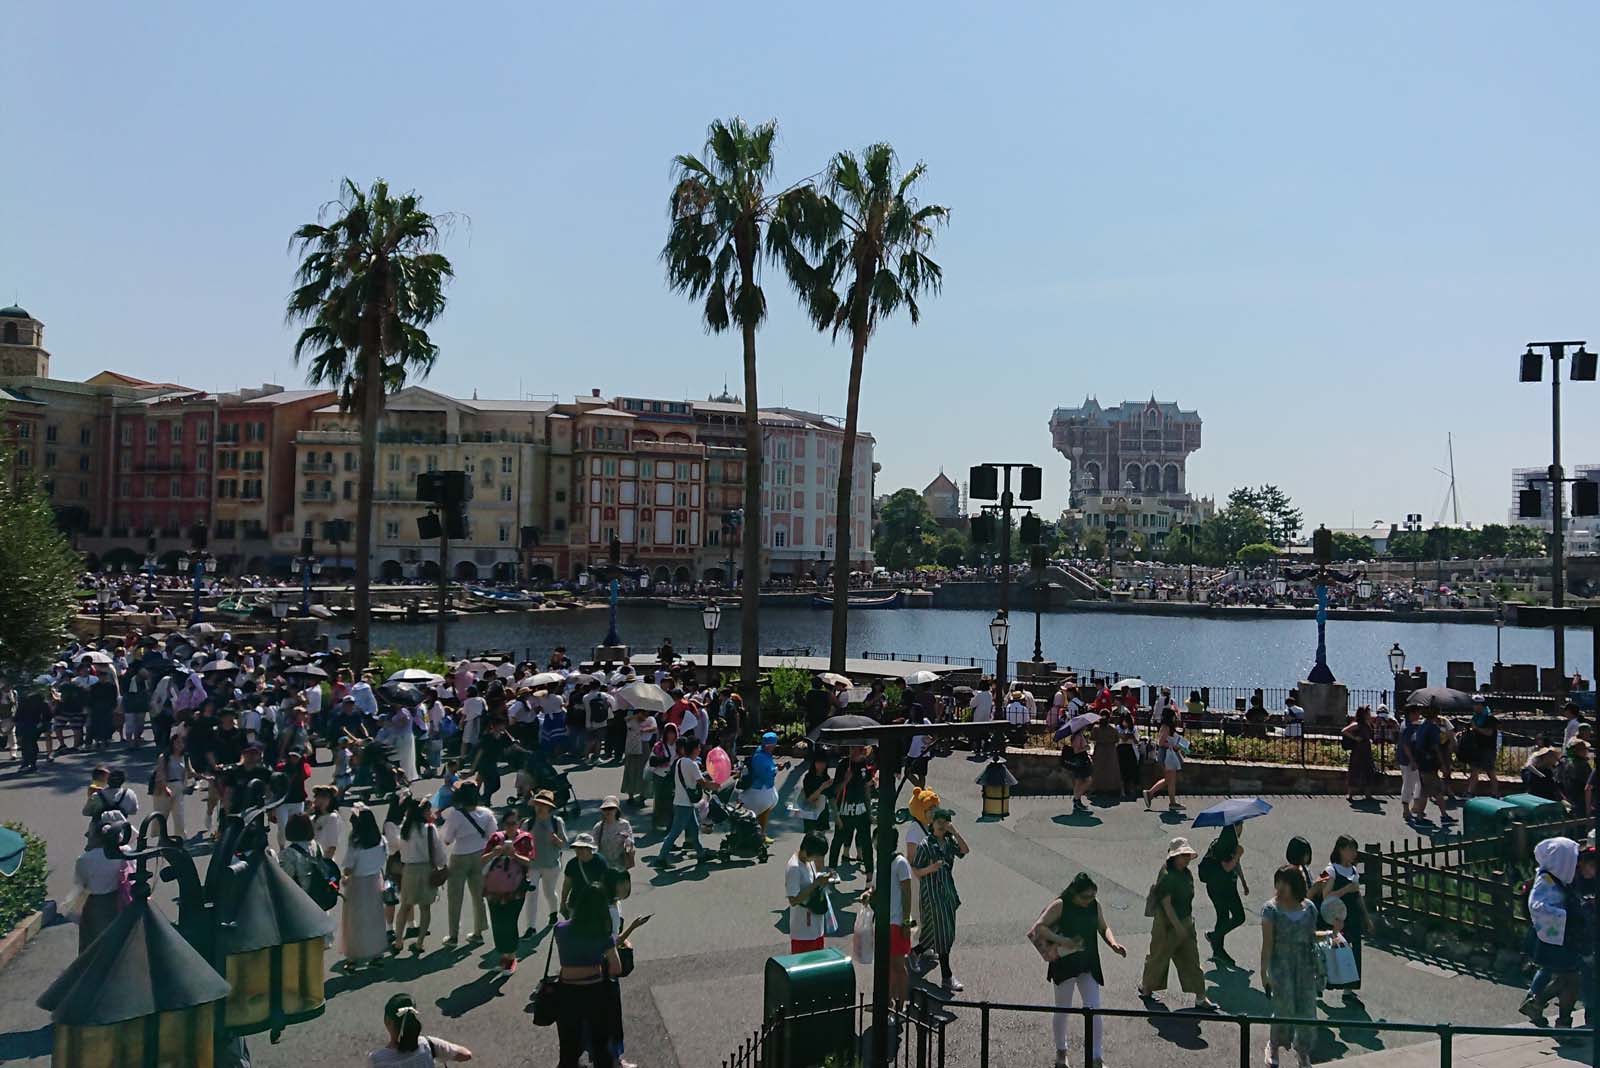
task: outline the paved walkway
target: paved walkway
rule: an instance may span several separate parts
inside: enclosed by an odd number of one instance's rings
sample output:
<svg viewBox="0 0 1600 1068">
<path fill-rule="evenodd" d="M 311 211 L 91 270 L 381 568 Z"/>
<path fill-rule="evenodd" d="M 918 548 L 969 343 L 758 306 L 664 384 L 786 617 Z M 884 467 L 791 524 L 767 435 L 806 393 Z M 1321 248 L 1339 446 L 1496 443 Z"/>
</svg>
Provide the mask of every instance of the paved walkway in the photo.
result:
<svg viewBox="0 0 1600 1068">
<path fill-rule="evenodd" d="M 1591 1067 L 1596 1063 L 1594 1048 L 1580 1043 L 1560 1045 L 1551 1039 L 1507 1036 L 1466 1036 L 1453 1040 L 1452 1068 L 1568 1068 Z M 1401 1050 L 1372 1053 L 1345 1058 L 1334 1063 L 1340 1068 L 1437 1068 L 1441 1063 L 1441 1044 L 1437 1040 L 1416 1044 Z"/>
<path fill-rule="evenodd" d="M 1142 916 L 1142 901 L 1172 835 L 1190 834 L 1202 849 L 1211 832 L 1190 832 L 1192 813 L 1216 799 L 1193 798 L 1188 817 L 1117 803 L 1075 817 L 1062 797 L 1016 798 L 1007 822 L 978 822 L 977 766 L 959 756 L 935 762 L 930 779 L 953 810 L 975 853 L 955 870 L 963 903 L 953 963 L 971 998 L 1040 1004 L 1051 998 L 1039 959 L 1022 936 L 1039 912 L 1080 869 L 1095 876 L 1110 924 L 1131 952 L 1126 960 L 1105 953 L 1106 1005 L 1130 1008 L 1152 921 Z M 798 838 L 798 822 L 784 814 L 772 822 L 779 841 L 772 859 L 658 871 L 646 862 L 636 869 L 627 915 L 652 914 L 654 919 L 635 936 L 639 968 L 622 989 L 629 1057 L 647 1068 L 700 1068 L 718 1064 L 755 1026 L 762 1011 L 762 970 L 769 955 L 786 950 L 782 869 Z M 328 979 L 329 1008 L 322 1019 L 289 1029 L 279 1045 L 252 1042 L 258 1068 L 362 1064 L 364 1052 L 381 1043 L 381 1005 L 395 990 L 409 990 L 423 1008 L 427 1031 L 474 1046 L 481 1064 L 547 1068 L 555 1062 L 555 1032 L 531 1026 L 522 1009 L 543 965 L 546 942 L 526 940 L 520 950 L 524 966 L 503 986 L 488 979 L 494 956 L 484 947 L 400 957 L 378 972 Z M 1365 1009 L 1324 1006 L 1328 1017 L 1515 1024 L 1518 990 L 1371 950 L 1366 959 Z M 1307 834 L 1322 858 L 1339 832 L 1367 841 L 1398 839 L 1407 832 L 1391 801 L 1377 811 L 1354 809 L 1334 797 L 1280 797 L 1271 816 L 1250 823 L 1243 840 L 1251 910 L 1270 893 L 1270 876 L 1292 834 Z M 52 894 L 66 897 L 72 862 L 82 847 L 82 793 L 96 756 L 68 755 L 39 777 L 19 779 L 0 763 L 0 813 L 35 827 L 50 841 Z M 48 1017 L 33 1005 L 34 997 L 72 960 L 76 930 L 61 924 L 23 952 L 3 976 L 8 997 L 0 999 L 0 1063 L 41 1068 L 50 1062 Z M 1116 1068 L 1232 1068 L 1239 1063 L 1236 1026 L 1197 1017 L 1181 1026 L 1117 1019 L 1106 1024 L 1106 1060 Z M 1260 929 L 1253 922 L 1229 938 L 1229 948 L 1242 967 L 1207 971 L 1211 995 L 1232 1011 L 1262 1013 L 1268 1006 L 1255 975 Z M 1047 1017 L 995 1014 L 991 1064 L 1048 1065 L 1052 1057 Z M 1404 1038 L 1331 1030 L 1317 1052 L 1319 1062 L 1391 1048 Z M 620 770 L 601 767 L 572 775 L 585 814 L 573 826 L 590 827 L 600 798 L 618 788 Z M 946 1064 L 975 1064 L 977 1021 L 971 1015 L 951 1030 Z M 846 867 L 844 923 L 848 932 L 863 880 Z M 149 748 L 125 762 L 131 784 L 147 780 Z M 434 912 L 435 948 L 445 928 L 443 899 Z M 786 794 L 795 788 L 800 768 L 779 775 Z M 1196 909 L 1203 927 L 1213 919 L 1203 896 Z M 201 819 L 201 805 L 189 798 L 191 828 Z M 649 861 L 657 837 L 646 834 L 642 856 Z M 858 968 L 858 990 L 870 990 L 870 974 Z M 629 813 L 642 831 L 649 825 L 648 813 Z"/>
</svg>

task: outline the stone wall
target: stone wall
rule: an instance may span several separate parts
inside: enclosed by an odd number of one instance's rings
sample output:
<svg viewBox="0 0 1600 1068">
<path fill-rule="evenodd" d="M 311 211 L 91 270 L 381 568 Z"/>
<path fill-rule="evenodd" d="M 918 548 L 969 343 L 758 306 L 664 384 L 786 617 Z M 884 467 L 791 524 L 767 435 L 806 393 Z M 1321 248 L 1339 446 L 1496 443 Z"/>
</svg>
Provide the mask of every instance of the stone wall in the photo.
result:
<svg viewBox="0 0 1600 1068">
<path fill-rule="evenodd" d="M 1179 794 L 1256 795 L 1289 794 L 1339 794 L 1345 791 L 1345 769 L 1265 763 L 1231 763 L 1193 759 L 1185 762 L 1179 781 Z M 1061 765 L 1058 750 L 1012 748 L 1007 751 L 1007 765 L 1019 782 L 1013 791 L 1019 795 L 1070 795 L 1072 790 L 1071 774 Z M 1399 772 L 1380 774 L 1380 783 L 1374 794 L 1398 795 L 1400 784 Z M 1141 763 L 1141 787 L 1147 787 L 1159 777 L 1159 769 L 1154 763 Z M 1509 787 L 1519 786 L 1518 780 L 1502 776 L 1502 783 Z"/>
</svg>

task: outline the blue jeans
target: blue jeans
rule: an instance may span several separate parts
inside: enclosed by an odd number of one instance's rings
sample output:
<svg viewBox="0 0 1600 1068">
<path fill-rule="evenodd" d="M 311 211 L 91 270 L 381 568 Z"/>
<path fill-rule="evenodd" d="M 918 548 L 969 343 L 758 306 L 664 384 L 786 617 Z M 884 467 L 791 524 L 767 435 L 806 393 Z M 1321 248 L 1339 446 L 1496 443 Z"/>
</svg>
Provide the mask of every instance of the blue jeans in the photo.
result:
<svg viewBox="0 0 1600 1068">
<path fill-rule="evenodd" d="M 569 751 L 573 756 L 581 758 L 587 749 L 588 741 L 588 731 L 583 728 L 573 728 L 569 727 L 567 733 L 567 740 Z"/>
<path fill-rule="evenodd" d="M 674 849 L 680 834 L 684 834 L 686 843 L 692 845 L 697 854 L 704 853 L 699 839 L 698 816 L 696 809 L 692 806 L 674 805 L 672 822 L 669 831 L 663 840 L 659 857 L 663 859 Z"/>
</svg>

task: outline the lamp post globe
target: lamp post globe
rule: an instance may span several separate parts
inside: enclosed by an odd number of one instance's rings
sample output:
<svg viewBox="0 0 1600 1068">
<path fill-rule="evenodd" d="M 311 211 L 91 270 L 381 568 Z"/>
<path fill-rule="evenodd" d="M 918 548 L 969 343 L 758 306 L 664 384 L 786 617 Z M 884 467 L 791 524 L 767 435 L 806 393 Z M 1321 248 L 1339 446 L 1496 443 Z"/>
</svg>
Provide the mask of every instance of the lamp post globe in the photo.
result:
<svg viewBox="0 0 1600 1068">
<path fill-rule="evenodd" d="M 1397 675 L 1405 671 L 1406 655 L 1400 644 L 1396 641 L 1387 655 L 1391 673 Z"/>
<path fill-rule="evenodd" d="M 702 610 L 702 622 L 707 635 L 706 680 L 708 686 L 713 685 L 716 676 L 714 671 L 715 635 L 720 625 L 721 615 L 721 606 L 714 600 L 709 600 Z"/>
<path fill-rule="evenodd" d="M 1273 580 L 1272 585 L 1274 596 L 1281 599 L 1287 593 L 1287 581 L 1280 577 Z"/>
<path fill-rule="evenodd" d="M 1006 615 L 998 613 L 989 624 L 989 634 L 993 647 L 998 650 L 1008 645 L 1009 631 L 1010 624 Z"/>
</svg>

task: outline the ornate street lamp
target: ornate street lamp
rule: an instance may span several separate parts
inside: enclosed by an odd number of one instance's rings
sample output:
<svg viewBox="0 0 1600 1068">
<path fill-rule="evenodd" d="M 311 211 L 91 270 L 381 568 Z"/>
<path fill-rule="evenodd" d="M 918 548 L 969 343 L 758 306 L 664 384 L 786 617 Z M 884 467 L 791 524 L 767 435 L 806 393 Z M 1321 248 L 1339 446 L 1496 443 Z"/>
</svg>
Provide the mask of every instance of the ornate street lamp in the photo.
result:
<svg viewBox="0 0 1600 1068">
<path fill-rule="evenodd" d="M 984 818 L 1003 819 L 1008 817 L 1011 788 L 1018 782 L 1009 771 L 1003 756 L 996 755 L 974 782 L 982 786 L 982 814 Z M 1003 745 L 998 748 L 1003 753 Z"/>
<path fill-rule="evenodd" d="M 1400 703 L 1401 693 L 1401 678 L 1405 671 L 1406 661 L 1406 655 L 1400 644 L 1396 641 L 1387 655 L 1388 662 L 1394 681 L 1393 700 L 1397 717 L 1400 711 L 1398 707 Z"/>
<path fill-rule="evenodd" d="M 1371 582 L 1363 579 L 1357 583 L 1357 596 L 1360 601 L 1365 602 L 1371 598 L 1373 591 L 1373 586 Z"/>
<path fill-rule="evenodd" d="M 708 648 L 706 664 L 707 676 L 707 685 L 710 686 L 715 677 L 714 668 L 715 635 L 720 625 L 722 607 L 714 600 L 707 602 L 702 611 L 702 622 L 707 634 Z"/>
<path fill-rule="evenodd" d="M 1272 580 L 1272 588 L 1275 599 L 1281 599 L 1286 595 L 1288 583 L 1283 577 L 1279 577 Z"/>
<path fill-rule="evenodd" d="M 275 621 L 276 633 L 276 639 L 281 643 L 283 639 L 284 624 L 289 612 L 289 603 L 281 598 L 274 598 L 270 606 L 272 615 Z"/>
<path fill-rule="evenodd" d="M 1006 613 L 1002 611 L 997 613 L 988 626 L 991 642 L 997 653 L 996 670 L 996 677 L 1003 695 L 1006 685 L 1005 670 L 1006 666 L 1004 658 L 998 655 L 1000 651 L 1008 647 L 1010 626 Z"/>
<path fill-rule="evenodd" d="M 113 591 L 108 587 L 101 587 L 96 590 L 96 601 L 98 606 L 99 620 L 99 643 L 103 648 L 106 638 L 106 617 Z"/>
</svg>

